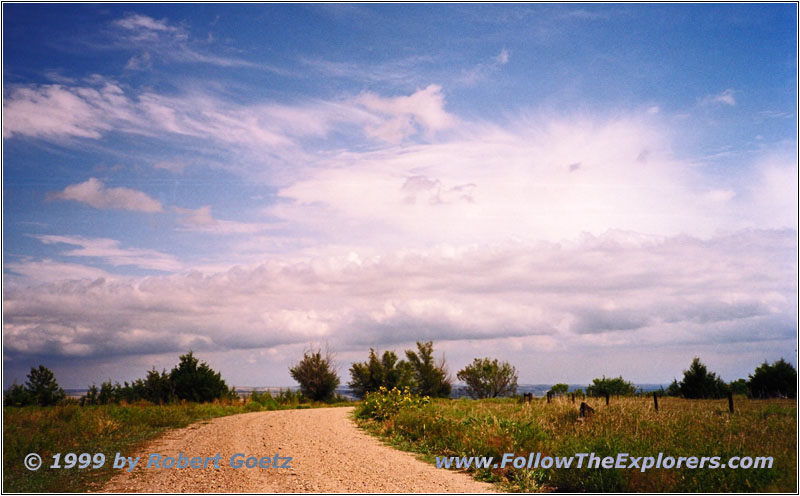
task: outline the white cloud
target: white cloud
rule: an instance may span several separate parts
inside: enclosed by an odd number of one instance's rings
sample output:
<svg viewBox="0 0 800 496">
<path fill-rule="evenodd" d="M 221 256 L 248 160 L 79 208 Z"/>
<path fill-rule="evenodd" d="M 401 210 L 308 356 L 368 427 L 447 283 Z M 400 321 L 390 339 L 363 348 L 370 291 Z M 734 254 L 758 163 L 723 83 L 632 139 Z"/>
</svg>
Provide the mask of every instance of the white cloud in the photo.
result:
<svg viewBox="0 0 800 496">
<path fill-rule="evenodd" d="M 720 94 L 714 95 L 708 95 L 702 99 L 702 103 L 707 104 L 722 104 L 732 106 L 736 105 L 735 95 L 736 91 L 732 89 L 727 89 Z"/>
<path fill-rule="evenodd" d="M 374 114 L 376 122 L 368 124 L 366 128 L 367 135 L 392 143 L 398 143 L 416 133 L 418 129 L 426 133 L 429 138 L 439 131 L 449 128 L 456 123 L 456 119 L 444 109 L 444 97 L 441 86 L 431 84 L 426 88 L 417 91 L 409 96 L 404 96 L 384 98 L 371 93 L 364 93 L 355 99 L 356 103 Z"/>
<path fill-rule="evenodd" d="M 61 255 L 69 257 L 85 257 L 101 259 L 103 263 L 114 266 L 134 266 L 139 268 L 166 271 L 179 271 L 183 266 L 176 258 L 171 255 L 149 249 L 121 248 L 119 241 L 105 238 L 92 238 L 80 236 L 48 235 L 37 235 L 33 236 L 46 244 L 65 244 L 79 247 L 61 252 Z"/>
<path fill-rule="evenodd" d="M 276 226 L 264 223 L 251 223 L 235 221 L 215 219 L 212 215 L 211 210 L 211 206 L 207 205 L 196 209 L 190 209 L 178 207 L 173 207 L 173 210 L 180 215 L 180 221 L 183 230 L 213 234 L 254 234 L 274 229 Z"/>
<path fill-rule="evenodd" d="M 273 258 L 261 264 L 205 275 L 195 271 L 167 276 L 112 280 L 44 281 L 34 287 L 11 287 L 4 295 L 4 346 L 10 355 L 46 354 L 60 356 L 181 352 L 192 346 L 196 351 L 250 349 L 328 341 L 336 351 L 364 353 L 369 347 L 390 348 L 427 338 L 465 355 L 475 339 L 486 349 L 511 339 L 548 344 L 554 351 L 589 348 L 620 365 L 638 363 L 633 350 L 667 346 L 692 354 L 698 346 L 794 340 L 796 321 L 796 231 L 745 231 L 704 240 L 683 236 L 659 238 L 620 232 L 579 238 L 567 243 L 511 243 L 457 247 L 446 246 L 374 256 L 365 252 L 300 258 Z M 119 248 L 117 241 L 63 236 L 41 236 L 43 242 L 79 245 L 70 255 L 98 257 L 112 264 L 151 264 L 155 254 Z M 532 351 L 515 352 L 498 345 L 504 359 L 524 362 Z"/>
<path fill-rule="evenodd" d="M 500 51 L 500 52 L 494 59 L 498 64 L 505 65 L 509 60 L 510 54 L 508 50 L 504 48 Z"/>
<path fill-rule="evenodd" d="M 112 24 L 120 28 L 127 33 L 130 41 L 155 41 L 166 35 L 173 39 L 184 40 L 188 37 L 183 28 L 169 24 L 166 19 L 158 20 L 148 16 L 139 14 L 131 14 L 123 18 L 115 21 Z"/>
<path fill-rule="evenodd" d="M 109 188 L 101 181 L 95 178 L 91 178 L 84 182 L 68 186 L 62 191 L 48 194 L 49 199 L 71 200 L 87 204 L 98 209 L 118 209 L 151 213 L 164 211 L 159 201 L 152 198 L 143 192 L 123 187 L 115 187 Z"/>
</svg>

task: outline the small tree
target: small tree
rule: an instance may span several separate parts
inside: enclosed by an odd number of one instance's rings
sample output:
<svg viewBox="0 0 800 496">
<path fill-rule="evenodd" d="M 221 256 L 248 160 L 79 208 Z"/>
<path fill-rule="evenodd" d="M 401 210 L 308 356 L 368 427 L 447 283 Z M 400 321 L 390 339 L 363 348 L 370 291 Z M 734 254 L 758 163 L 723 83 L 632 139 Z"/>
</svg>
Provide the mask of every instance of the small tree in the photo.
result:
<svg viewBox="0 0 800 496">
<path fill-rule="evenodd" d="M 325 401 L 331 399 L 335 390 L 340 385 L 340 380 L 336 372 L 332 356 L 327 352 L 323 358 L 320 350 L 315 351 L 310 350 L 305 352 L 302 360 L 290 369 L 290 374 L 300 385 L 301 392 L 307 397 L 316 401 Z"/>
<path fill-rule="evenodd" d="M 604 376 L 601 378 L 597 378 L 593 379 L 593 383 L 587 387 L 587 395 L 592 396 L 619 395 L 617 396 L 633 395 L 635 392 L 635 388 L 632 383 L 624 380 L 621 376 L 616 378 L 607 378 Z"/>
<path fill-rule="evenodd" d="M 554 395 L 563 395 L 567 393 L 568 393 L 569 388 L 568 384 L 564 383 L 558 383 L 554 385 L 550 389 Z"/>
<path fill-rule="evenodd" d="M 102 383 L 97 397 L 97 402 L 102 405 L 109 404 L 117 401 L 117 394 L 114 385 L 109 380 Z"/>
<path fill-rule="evenodd" d="M 351 381 L 348 385 L 353 389 L 355 396 L 364 397 L 366 393 L 376 391 L 382 386 L 390 390 L 395 387 L 400 388 L 413 385 L 413 371 L 409 363 L 399 359 L 393 351 L 385 351 L 380 360 L 374 349 L 370 349 L 368 361 L 361 363 L 353 363 L 350 369 Z"/>
<path fill-rule="evenodd" d="M 671 382 L 666 390 L 665 394 L 669 396 L 677 397 L 681 395 L 680 385 L 677 380 L 677 379 L 674 378 L 672 382 Z"/>
<path fill-rule="evenodd" d="M 439 397 L 449 397 L 452 387 L 452 382 L 448 374 L 444 358 L 444 356 L 438 364 L 434 362 L 433 353 L 433 341 L 426 342 L 417 342 L 417 352 L 410 350 L 406 350 L 406 356 L 414 372 L 414 393 L 424 396 Z"/>
<path fill-rule="evenodd" d="M 728 384 L 728 388 L 731 393 L 738 395 L 749 395 L 749 389 L 747 385 L 747 381 L 741 378 L 736 380 L 732 381 Z"/>
<path fill-rule="evenodd" d="M 174 367 L 169 375 L 169 380 L 172 390 L 177 398 L 184 400 L 198 402 L 209 402 L 214 400 L 228 397 L 229 389 L 224 380 L 221 379 L 221 374 L 210 368 L 206 362 L 200 362 L 190 350 L 188 354 L 180 356 L 179 364 Z"/>
<path fill-rule="evenodd" d="M 54 405 L 63 400 L 66 396 L 63 390 L 59 386 L 52 371 L 40 364 L 39 368 L 32 368 L 28 376 L 28 380 L 25 385 L 26 390 L 31 399 L 32 403 L 42 406 L 49 406 Z"/>
<path fill-rule="evenodd" d="M 33 404 L 33 399 L 28 392 L 23 386 L 16 383 L 16 380 L 4 397 L 4 406 L 9 406 L 20 407 Z"/>
<path fill-rule="evenodd" d="M 770 366 L 766 361 L 756 369 L 753 374 L 749 376 L 748 386 L 750 393 L 753 398 L 762 398 L 779 397 L 796 398 L 797 386 L 797 370 L 782 358 Z"/>
<path fill-rule="evenodd" d="M 504 396 L 514 394 L 517 388 L 517 376 L 516 369 L 507 362 L 499 363 L 497 359 L 492 360 L 488 358 L 475 358 L 473 362 L 457 373 L 457 378 L 467 384 L 467 392 L 471 398 L 484 398 Z"/>
<path fill-rule="evenodd" d="M 161 404 L 169 402 L 174 393 L 173 392 L 172 384 L 170 380 L 170 376 L 165 369 L 160 373 L 153 367 L 148 373 L 142 384 L 142 394 L 143 398 L 155 404 Z"/>
<path fill-rule="evenodd" d="M 90 405 L 94 405 L 98 404 L 98 399 L 99 391 L 96 385 L 92 384 L 88 389 L 86 394 L 81 399 L 81 405 L 83 406 Z"/>
<path fill-rule="evenodd" d="M 692 362 L 689 369 L 685 371 L 683 379 L 680 383 L 680 388 L 681 396 L 688 399 L 711 398 L 718 398 L 727 394 L 727 385 L 714 373 L 708 371 L 706 366 L 701 363 L 699 358 L 695 357 Z"/>
</svg>

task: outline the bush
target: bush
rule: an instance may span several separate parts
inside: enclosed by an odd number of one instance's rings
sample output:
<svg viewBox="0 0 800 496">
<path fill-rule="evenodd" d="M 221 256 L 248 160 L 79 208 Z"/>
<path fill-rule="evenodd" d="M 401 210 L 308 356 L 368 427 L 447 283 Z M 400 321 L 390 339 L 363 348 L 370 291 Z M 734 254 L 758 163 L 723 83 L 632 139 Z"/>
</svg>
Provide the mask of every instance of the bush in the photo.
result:
<svg viewBox="0 0 800 496">
<path fill-rule="evenodd" d="M 407 408 L 418 408 L 430 403 L 430 397 L 416 395 L 411 393 L 410 388 L 406 387 L 402 391 L 397 388 L 388 389 L 382 386 L 377 391 L 368 393 L 355 414 L 360 418 L 371 418 L 377 420 L 384 420 L 393 416 L 402 409 Z"/>
<path fill-rule="evenodd" d="M 635 388 L 632 383 L 624 380 L 621 376 L 616 378 L 607 378 L 604 376 L 601 378 L 597 378 L 593 379 L 593 383 L 587 387 L 586 395 L 598 397 L 605 396 L 606 394 L 620 396 L 633 395 L 635 392 Z"/>
<path fill-rule="evenodd" d="M 513 395 L 517 388 L 517 376 L 516 369 L 507 362 L 499 363 L 497 359 L 492 360 L 488 358 L 475 358 L 473 362 L 457 373 L 457 378 L 467 384 L 467 392 L 471 398 L 489 398 Z"/>
<path fill-rule="evenodd" d="M 334 390 L 339 386 L 340 380 L 335 371 L 333 360 L 328 352 L 324 358 L 321 354 L 321 350 L 317 350 L 316 352 L 310 351 L 304 353 L 304 357 L 300 362 L 290 369 L 290 374 L 300 385 L 301 392 L 310 399 L 316 401 L 324 401 L 332 399 Z"/>
<path fill-rule="evenodd" d="M 33 404 L 33 400 L 27 390 L 21 385 L 14 383 L 4 397 L 4 405 L 7 406 L 21 407 Z"/>
</svg>

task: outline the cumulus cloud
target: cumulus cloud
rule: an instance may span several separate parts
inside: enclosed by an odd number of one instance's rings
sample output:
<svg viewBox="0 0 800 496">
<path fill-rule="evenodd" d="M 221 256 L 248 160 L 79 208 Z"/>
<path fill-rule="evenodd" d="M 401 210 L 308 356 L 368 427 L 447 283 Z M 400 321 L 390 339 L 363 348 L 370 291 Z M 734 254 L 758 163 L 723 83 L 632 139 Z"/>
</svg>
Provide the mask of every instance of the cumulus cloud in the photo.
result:
<svg viewBox="0 0 800 496">
<path fill-rule="evenodd" d="M 338 350 L 363 350 L 370 346 L 388 348 L 422 339 L 458 343 L 503 341 L 510 339 L 553 341 L 566 348 L 601 347 L 613 354 L 617 348 L 655 345 L 675 347 L 771 340 L 794 340 L 796 313 L 796 231 L 746 231 L 705 240 L 689 237 L 651 237 L 615 231 L 602 236 L 585 235 L 568 243 L 524 243 L 459 247 L 442 246 L 422 251 L 405 251 L 377 256 L 356 254 L 274 259 L 261 264 L 207 274 L 192 272 L 147 278 L 99 279 L 44 281 L 34 287 L 15 286 L 4 293 L 5 351 L 13 355 L 93 356 L 106 353 L 123 354 L 180 352 L 191 346 L 196 350 L 244 350 L 327 341 Z M 119 248 L 115 241 L 46 235 L 41 241 L 79 245 L 70 255 L 100 257 L 111 264 L 138 263 L 154 255 Z"/>
<path fill-rule="evenodd" d="M 123 187 L 115 187 L 109 188 L 101 181 L 95 178 L 91 178 L 84 182 L 68 186 L 62 191 L 48 194 L 49 199 L 69 200 L 87 204 L 98 209 L 117 209 L 153 213 L 163 211 L 162 203 L 152 198 L 143 192 Z"/>
</svg>

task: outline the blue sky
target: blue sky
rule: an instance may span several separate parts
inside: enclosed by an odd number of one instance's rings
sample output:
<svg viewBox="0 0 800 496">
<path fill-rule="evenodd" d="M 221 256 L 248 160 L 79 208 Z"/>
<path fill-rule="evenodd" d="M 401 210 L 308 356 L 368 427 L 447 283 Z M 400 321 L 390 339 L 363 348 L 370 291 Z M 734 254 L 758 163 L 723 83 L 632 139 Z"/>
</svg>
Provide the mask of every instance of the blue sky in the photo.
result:
<svg viewBox="0 0 800 496">
<path fill-rule="evenodd" d="M 744 377 L 764 360 L 795 359 L 797 344 L 797 8 L 793 4 L 283 5 L 223 4 L 3 4 L 3 130 L 4 386 L 40 363 L 50 366 L 65 387 L 140 377 L 152 366 L 169 368 L 190 347 L 236 385 L 291 385 L 288 368 L 308 346 L 330 346 L 346 383 L 349 363 L 364 360 L 369 348 L 407 350 L 416 340 L 433 339 L 454 373 L 477 356 L 495 356 L 517 365 L 522 383 L 585 382 L 603 374 L 643 382 L 669 382 L 697 356 L 728 380 Z"/>
</svg>

